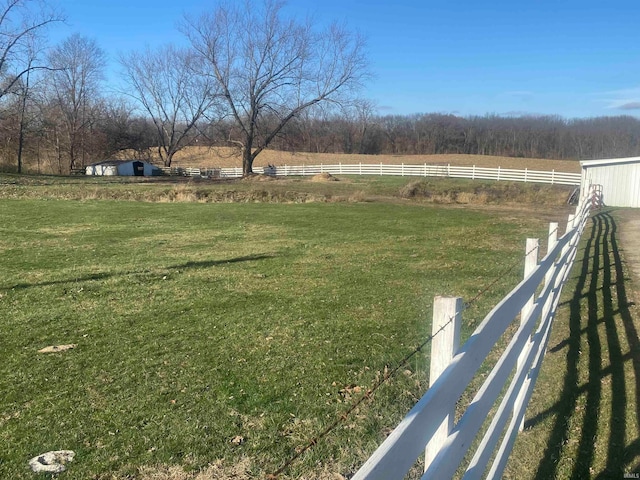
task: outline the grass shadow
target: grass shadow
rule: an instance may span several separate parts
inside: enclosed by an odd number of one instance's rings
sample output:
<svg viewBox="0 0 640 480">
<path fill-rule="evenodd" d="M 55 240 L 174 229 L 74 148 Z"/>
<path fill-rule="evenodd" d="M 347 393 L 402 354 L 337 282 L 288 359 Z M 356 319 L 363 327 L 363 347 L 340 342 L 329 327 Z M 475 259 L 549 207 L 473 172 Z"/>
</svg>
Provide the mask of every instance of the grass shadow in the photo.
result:
<svg viewBox="0 0 640 480">
<path fill-rule="evenodd" d="M 20 283 L 8 287 L 0 288 L 0 291 L 18 290 L 38 287 L 67 284 L 68 283 L 78 283 L 96 280 L 101 280 L 126 275 L 134 275 L 144 273 L 144 271 L 131 271 L 127 272 L 115 273 L 105 272 L 97 273 L 68 279 L 56 280 L 32 283 Z M 190 261 L 180 264 L 164 267 L 168 270 L 203 269 L 222 265 L 261 260 L 276 257 L 272 254 L 256 254 L 226 259 L 198 261 Z"/>
</svg>

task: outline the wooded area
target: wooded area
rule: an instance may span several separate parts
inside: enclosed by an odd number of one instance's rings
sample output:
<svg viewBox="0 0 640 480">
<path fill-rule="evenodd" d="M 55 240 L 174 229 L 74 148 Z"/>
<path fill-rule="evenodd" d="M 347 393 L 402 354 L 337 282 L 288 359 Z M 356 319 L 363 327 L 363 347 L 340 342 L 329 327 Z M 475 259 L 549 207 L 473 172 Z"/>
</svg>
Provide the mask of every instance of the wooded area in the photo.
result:
<svg viewBox="0 0 640 480">
<path fill-rule="evenodd" d="M 533 116 L 509 117 L 494 115 L 467 117 L 434 113 L 380 116 L 373 113 L 365 115 L 357 107 L 328 116 L 310 116 L 292 123 L 288 136 L 274 144 L 272 148 L 314 152 L 377 154 L 469 154 L 558 159 L 582 159 L 635 156 L 640 154 L 640 120 L 630 116 L 600 117 L 581 119 L 567 119 L 557 116 Z"/>
<path fill-rule="evenodd" d="M 470 154 L 563 159 L 586 159 L 640 155 L 640 120 L 630 116 L 567 119 L 557 116 L 507 116 L 493 115 L 465 117 L 439 113 L 418 113 L 410 115 L 381 115 L 375 103 L 359 96 L 370 74 L 362 38 L 337 24 L 320 31 L 310 24 L 282 17 L 282 4 L 267 0 L 260 9 L 246 4 L 219 7 L 196 18 L 185 18 L 181 29 L 190 45 L 182 49 L 171 45 L 124 54 L 120 58 L 122 88 L 118 94 L 105 81 L 107 57 L 95 40 L 75 34 L 49 49 L 46 44 L 47 26 L 65 20 L 63 15 L 32 0 L 4 0 L 0 9 L 0 170 L 66 174 L 96 161 L 124 156 L 170 166 L 174 154 L 190 145 L 235 147 L 239 151 L 245 173 L 250 173 L 254 158 L 265 148 L 294 152 L 381 154 Z"/>
</svg>

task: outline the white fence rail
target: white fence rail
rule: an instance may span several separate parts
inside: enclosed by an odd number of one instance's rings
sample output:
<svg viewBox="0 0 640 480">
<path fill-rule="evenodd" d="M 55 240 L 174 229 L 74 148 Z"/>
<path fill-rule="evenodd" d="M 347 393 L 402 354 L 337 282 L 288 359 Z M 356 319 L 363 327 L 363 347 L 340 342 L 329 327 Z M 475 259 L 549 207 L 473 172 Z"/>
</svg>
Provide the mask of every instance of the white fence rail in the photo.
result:
<svg viewBox="0 0 640 480">
<path fill-rule="evenodd" d="M 463 479 L 500 478 L 523 420 L 546 348 L 561 292 L 575 258 L 579 241 L 589 216 L 591 202 L 583 197 L 574 215 L 569 216 L 566 233 L 557 240 L 557 223 L 550 224 L 547 254 L 538 264 L 537 239 L 528 239 L 524 279 L 490 312 L 464 345 L 458 348 L 456 337 L 460 329 L 462 300 L 458 298 L 437 297 L 434 308 L 430 388 L 414 407 L 354 476 L 353 480 L 385 480 L 402 479 L 415 463 L 426 446 L 424 479 L 451 479 L 459 468 L 465 468 Z M 508 345 L 464 413 L 454 425 L 454 408 L 484 360 L 519 314 L 520 326 L 510 338 Z M 460 466 L 474 441 L 480 442 L 469 464 Z M 495 405 L 495 412 L 490 424 L 477 440 L 486 419 Z"/>
<path fill-rule="evenodd" d="M 254 167 L 255 173 L 279 176 L 308 176 L 323 173 L 328 173 L 334 175 L 376 175 L 399 176 L 441 177 L 476 179 L 569 185 L 579 185 L 581 177 L 580 173 L 572 173 L 523 169 L 486 168 L 474 166 L 466 167 L 446 165 L 431 165 L 427 164 L 415 165 L 405 165 L 365 164 L 350 164 L 286 166 Z M 242 169 L 238 167 L 209 169 L 188 167 L 180 168 L 162 169 L 169 174 L 192 176 L 202 176 L 226 178 L 236 178 L 242 176 Z"/>
</svg>

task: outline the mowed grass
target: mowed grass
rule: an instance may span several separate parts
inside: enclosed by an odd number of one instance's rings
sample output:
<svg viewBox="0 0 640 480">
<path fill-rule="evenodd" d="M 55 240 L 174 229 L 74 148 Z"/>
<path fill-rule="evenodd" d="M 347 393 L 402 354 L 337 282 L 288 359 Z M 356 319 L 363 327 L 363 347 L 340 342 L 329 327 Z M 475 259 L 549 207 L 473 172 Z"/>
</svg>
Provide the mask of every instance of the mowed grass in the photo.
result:
<svg viewBox="0 0 640 480">
<path fill-rule="evenodd" d="M 293 453 L 331 423 L 390 366 L 408 353 L 430 334 L 431 307 L 435 294 L 459 295 L 469 300 L 498 276 L 502 278 L 464 314 L 464 338 L 487 312 L 521 277 L 520 266 L 505 273 L 505 265 L 520 265 L 525 237 L 546 237 L 546 223 L 523 212 L 496 212 L 393 203 L 221 204 L 21 199 L 0 199 L 0 320 L 2 327 L 0 377 L 0 479 L 36 478 L 27 465 L 29 458 L 49 450 L 72 449 L 77 457 L 64 474 L 66 479 L 163 478 L 154 475 L 173 466 L 185 475 L 215 466 L 217 478 L 261 478 L 279 468 Z M 332 473 L 352 474 L 426 390 L 428 357 L 421 353 L 368 402 L 288 468 L 282 478 L 329 478 Z M 77 344 L 75 350 L 41 355 L 37 350 L 54 344 Z"/>
</svg>

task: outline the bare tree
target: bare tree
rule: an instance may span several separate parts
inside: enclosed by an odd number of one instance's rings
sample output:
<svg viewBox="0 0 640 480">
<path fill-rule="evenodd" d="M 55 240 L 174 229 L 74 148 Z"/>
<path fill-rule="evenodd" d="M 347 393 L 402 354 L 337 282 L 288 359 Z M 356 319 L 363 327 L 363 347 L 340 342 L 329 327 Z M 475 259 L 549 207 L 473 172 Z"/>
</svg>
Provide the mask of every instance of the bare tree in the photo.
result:
<svg viewBox="0 0 640 480">
<path fill-rule="evenodd" d="M 64 20 L 63 16 L 50 7 L 44 1 L 32 0 L 4 0 L 0 5 L 0 99 L 10 92 L 19 80 L 33 70 L 47 67 L 36 64 L 31 56 L 34 39 L 42 34 L 50 24 Z"/>
<path fill-rule="evenodd" d="M 241 149 L 244 175 L 251 174 L 254 160 L 282 131 L 289 121 L 311 106 L 324 102 L 341 102 L 355 91 L 368 74 L 368 63 L 365 55 L 363 39 L 340 25 L 334 24 L 324 31 L 316 32 L 312 24 L 284 18 L 282 1 L 266 0 L 261 6 L 249 1 L 238 4 L 222 5 L 196 19 L 186 19 L 182 30 L 201 59 L 204 67 L 203 72 L 217 83 L 226 105 L 225 114 L 233 120 L 234 126 L 227 140 Z"/>
<path fill-rule="evenodd" d="M 104 52 L 93 39 L 74 34 L 51 51 L 49 58 L 50 64 L 55 70 L 52 74 L 52 86 L 54 100 L 61 113 L 62 121 L 66 135 L 69 163 L 69 168 L 73 169 L 84 162 L 88 150 L 89 134 L 95 119 L 95 107 L 99 105 L 100 85 L 103 79 L 106 62 L 106 57 Z"/>
<path fill-rule="evenodd" d="M 19 105 L 18 109 L 19 117 L 18 127 L 19 127 L 17 151 L 17 172 L 22 174 L 23 166 L 23 154 L 25 151 L 27 137 L 30 132 L 31 126 L 35 122 L 32 105 L 36 96 L 34 93 L 34 85 L 37 91 L 38 81 L 42 76 L 38 75 L 38 70 L 48 70 L 48 68 L 38 69 L 34 68 L 38 61 L 43 50 L 43 46 L 38 37 L 33 37 L 25 41 L 23 65 L 26 73 L 19 78 L 14 85 L 12 92 L 18 97 Z"/>
<path fill-rule="evenodd" d="M 39 62 L 37 46 L 45 33 L 48 26 L 53 23 L 63 21 L 62 15 L 57 12 L 43 1 L 31 0 L 0 0 L 0 101 L 6 102 L 6 96 L 11 93 L 16 95 L 20 100 L 13 108 L 17 108 L 19 128 L 17 154 L 18 172 L 22 172 L 22 154 L 25 136 L 27 103 L 34 71 L 49 68 Z"/>
<path fill-rule="evenodd" d="M 26 131 L 28 123 L 27 112 L 27 105 L 30 94 L 30 84 L 31 70 L 29 69 L 24 76 L 24 82 L 20 81 L 20 87 L 17 92 L 20 104 L 19 109 L 19 129 L 17 153 L 17 173 L 22 173 L 24 144 Z M 30 66 L 31 62 L 30 60 L 27 66 Z"/>
<path fill-rule="evenodd" d="M 126 98 L 117 97 L 106 98 L 103 102 L 103 112 L 101 116 L 101 129 L 106 140 L 104 148 L 106 156 L 111 156 L 126 150 L 130 156 L 132 153 L 135 158 L 149 161 L 151 149 L 157 145 L 155 128 L 150 119 L 138 115 L 134 106 Z"/>
<path fill-rule="evenodd" d="M 348 104 L 342 105 L 340 110 L 339 119 L 340 129 L 343 140 L 343 148 L 344 153 L 357 153 L 362 154 L 371 153 L 367 145 L 368 140 L 367 136 L 368 130 L 374 122 L 375 112 L 376 107 L 374 102 L 367 99 L 357 98 Z"/>
<path fill-rule="evenodd" d="M 128 95 L 134 98 L 151 118 L 156 129 L 158 153 L 165 166 L 169 167 L 175 154 L 189 143 L 198 123 L 216 99 L 211 78 L 197 75 L 194 71 L 195 56 L 191 51 L 168 46 L 154 51 L 148 49 L 143 52 L 136 52 L 121 56 L 120 62 L 124 69 L 124 79 L 130 87 Z"/>
</svg>

